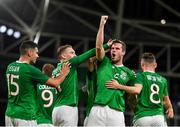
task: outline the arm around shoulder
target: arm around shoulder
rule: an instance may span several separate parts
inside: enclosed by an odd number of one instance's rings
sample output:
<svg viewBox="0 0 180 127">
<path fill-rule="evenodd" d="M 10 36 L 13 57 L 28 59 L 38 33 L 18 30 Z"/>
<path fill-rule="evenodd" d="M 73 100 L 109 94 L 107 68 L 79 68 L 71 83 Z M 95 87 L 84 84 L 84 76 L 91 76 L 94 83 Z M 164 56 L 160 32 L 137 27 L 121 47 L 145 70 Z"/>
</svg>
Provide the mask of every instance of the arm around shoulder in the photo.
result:
<svg viewBox="0 0 180 127">
<path fill-rule="evenodd" d="M 107 88 L 116 89 L 122 90 L 128 93 L 135 94 L 139 94 L 141 92 L 142 86 L 141 84 L 136 84 L 133 86 L 128 86 L 119 84 L 115 79 L 110 80 L 112 81 L 108 81 L 107 80 L 106 85 Z"/>
<path fill-rule="evenodd" d="M 58 87 L 65 79 L 68 74 L 69 74 L 70 70 L 70 63 L 66 62 L 67 63 L 64 63 L 62 68 L 61 73 L 58 77 L 54 78 L 49 78 L 46 83 L 47 84 L 54 87 L 58 88 Z"/>
</svg>

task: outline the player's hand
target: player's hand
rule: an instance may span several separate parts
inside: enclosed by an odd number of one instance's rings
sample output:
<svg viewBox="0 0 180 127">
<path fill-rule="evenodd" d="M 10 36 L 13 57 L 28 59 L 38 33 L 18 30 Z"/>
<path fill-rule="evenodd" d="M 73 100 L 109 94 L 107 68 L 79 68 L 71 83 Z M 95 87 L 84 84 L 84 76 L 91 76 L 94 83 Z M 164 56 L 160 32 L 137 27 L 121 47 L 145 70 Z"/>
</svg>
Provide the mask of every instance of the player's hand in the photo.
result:
<svg viewBox="0 0 180 127">
<path fill-rule="evenodd" d="M 173 118 L 174 117 L 174 113 L 173 108 L 168 108 L 166 111 L 167 117 L 169 118 Z"/>
<path fill-rule="evenodd" d="M 108 16 L 107 15 L 103 15 L 102 17 L 101 15 L 101 24 L 104 24 L 102 25 L 106 24 L 106 22 L 108 18 Z"/>
<path fill-rule="evenodd" d="M 69 62 L 65 62 L 62 67 L 61 74 L 67 76 L 70 71 L 70 67 L 71 67 Z"/>
<path fill-rule="evenodd" d="M 61 92 L 62 90 L 60 86 L 60 85 L 57 87 L 56 88 L 57 92 Z"/>
<path fill-rule="evenodd" d="M 106 82 L 106 87 L 112 89 L 120 89 L 120 87 L 121 85 L 114 79 L 111 80 Z"/>
<path fill-rule="evenodd" d="M 109 39 L 107 43 L 108 46 L 110 47 L 112 45 L 113 41 L 112 39 Z"/>
<path fill-rule="evenodd" d="M 88 62 L 90 63 L 94 63 L 96 60 L 96 56 L 92 56 L 94 57 L 89 58 Z"/>
</svg>

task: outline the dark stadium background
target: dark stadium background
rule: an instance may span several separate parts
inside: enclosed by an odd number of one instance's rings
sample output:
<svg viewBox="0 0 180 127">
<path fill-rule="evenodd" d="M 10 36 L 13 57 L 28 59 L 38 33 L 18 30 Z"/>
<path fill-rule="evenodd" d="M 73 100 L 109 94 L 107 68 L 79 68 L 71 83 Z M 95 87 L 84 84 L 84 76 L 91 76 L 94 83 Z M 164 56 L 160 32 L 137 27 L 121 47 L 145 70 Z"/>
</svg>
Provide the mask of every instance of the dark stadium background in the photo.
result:
<svg viewBox="0 0 180 127">
<path fill-rule="evenodd" d="M 180 125 L 180 92 L 179 94 L 180 86 L 180 35 L 180 7 L 179 9 L 180 1 L 178 0 L 48 0 L 0 0 L 0 26 L 4 25 L 8 28 L 11 28 L 15 31 L 19 31 L 22 35 L 17 39 L 5 33 L 0 33 L 0 111 L 0 125 L 4 126 L 4 117 L 7 101 L 7 88 L 5 78 L 6 67 L 9 63 L 18 59 L 18 46 L 22 40 L 31 39 L 35 38 L 38 30 L 41 36 L 37 38 L 40 51 L 40 58 L 35 66 L 41 69 L 42 65 L 47 62 L 56 65 L 56 50 L 59 45 L 66 44 L 71 44 L 76 49 L 76 53 L 80 54 L 87 50 L 95 46 L 95 40 L 101 15 L 108 15 L 109 17 L 105 30 L 105 42 L 110 38 L 115 38 L 123 40 L 127 43 L 127 53 L 125 57 L 124 64 L 137 72 L 139 69 L 139 56 L 144 52 L 153 52 L 157 57 L 158 67 L 157 72 L 168 78 L 170 96 L 175 112 L 175 118 L 172 120 L 168 120 L 168 124 L 172 126 Z M 80 92 L 79 115 L 79 125 L 82 125 L 85 113 L 86 98 L 86 94 L 82 92 L 81 88 L 85 84 L 86 62 L 79 67 L 79 88 Z M 126 119 L 126 125 L 132 125 L 132 114 L 127 105 L 127 109 L 125 113 Z M 46 1 L 46 6 L 44 6 Z"/>
</svg>

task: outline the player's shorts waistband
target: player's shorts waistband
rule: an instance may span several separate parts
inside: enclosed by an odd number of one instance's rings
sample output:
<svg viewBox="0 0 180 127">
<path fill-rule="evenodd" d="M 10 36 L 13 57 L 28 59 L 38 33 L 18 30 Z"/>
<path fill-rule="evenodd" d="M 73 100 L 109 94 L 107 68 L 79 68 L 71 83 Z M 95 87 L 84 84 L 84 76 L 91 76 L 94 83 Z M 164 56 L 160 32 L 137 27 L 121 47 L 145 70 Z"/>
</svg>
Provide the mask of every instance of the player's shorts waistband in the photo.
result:
<svg viewBox="0 0 180 127">
<path fill-rule="evenodd" d="M 113 108 L 108 105 L 102 104 L 100 104 L 94 103 L 93 106 L 97 106 L 104 107 L 108 106 L 109 108 L 117 111 L 121 112 L 123 112 L 118 109 Z"/>
</svg>

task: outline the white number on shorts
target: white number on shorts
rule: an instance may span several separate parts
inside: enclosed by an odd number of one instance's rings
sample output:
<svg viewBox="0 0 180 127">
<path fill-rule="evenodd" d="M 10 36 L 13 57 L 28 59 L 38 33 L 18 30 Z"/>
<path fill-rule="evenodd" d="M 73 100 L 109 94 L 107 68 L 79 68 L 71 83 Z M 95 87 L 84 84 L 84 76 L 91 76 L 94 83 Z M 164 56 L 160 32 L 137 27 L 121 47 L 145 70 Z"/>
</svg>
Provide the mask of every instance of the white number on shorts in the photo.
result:
<svg viewBox="0 0 180 127">
<path fill-rule="evenodd" d="M 43 107 L 47 107 L 46 108 L 51 106 L 53 102 L 53 93 L 49 90 L 43 90 L 41 96 L 44 101 L 48 101 L 48 103 L 43 105 L 45 106 Z"/>
<path fill-rule="evenodd" d="M 9 97 L 10 95 L 14 96 L 17 96 L 19 93 L 19 86 L 17 82 L 16 83 L 15 79 L 19 79 L 19 75 L 8 74 L 5 76 L 7 76 L 8 90 Z M 12 85 L 16 87 L 16 90 L 15 91 L 11 91 L 10 86 L 11 85 Z"/>
<path fill-rule="evenodd" d="M 156 84 L 152 84 L 150 89 L 151 89 L 152 94 L 151 92 L 150 96 L 150 100 L 151 102 L 156 104 L 160 103 L 160 99 L 156 100 L 153 99 L 153 97 L 156 93 L 158 95 L 159 90 L 159 86 Z"/>
</svg>

